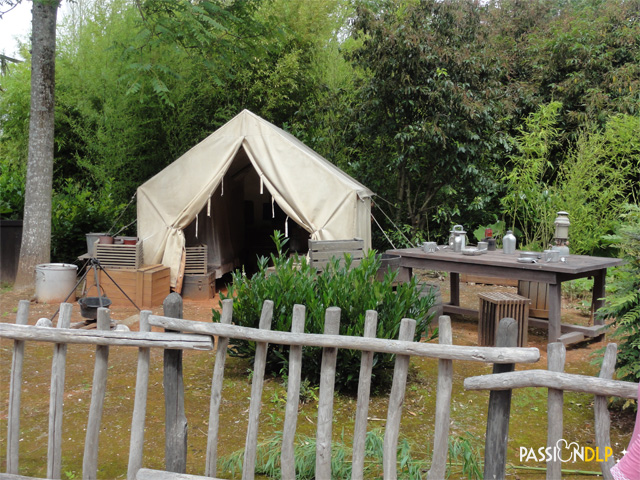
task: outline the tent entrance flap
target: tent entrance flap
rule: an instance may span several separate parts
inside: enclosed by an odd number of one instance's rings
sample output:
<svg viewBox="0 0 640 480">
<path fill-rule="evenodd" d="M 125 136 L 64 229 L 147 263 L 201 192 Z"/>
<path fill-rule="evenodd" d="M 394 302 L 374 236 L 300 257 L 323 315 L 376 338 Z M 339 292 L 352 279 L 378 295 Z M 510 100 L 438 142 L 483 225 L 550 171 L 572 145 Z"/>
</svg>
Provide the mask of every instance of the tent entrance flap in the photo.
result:
<svg viewBox="0 0 640 480">
<path fill-rule="evenodd" d="M 256 270 L 258 256 L 267 256 L 276 250 L 272 238 L 275 229 L 283 233 L 288 229 L 289 241 L 286 247 L 289 252 L 307 254 L 309 233 L 295 222 L 287 217 L 281 208 L 274 202 L 268 189 L 264 186 L 261 193 L 260 177 L 241 148 L 236 155 L 223 180 L 213 194 L 210 201 L 201 209 L 197 216 L 184 230 L 187 247 L 203 244 L 207 245 L 207 258 L 209 270 L 216 272 L 216 279 L 242 265 L 248 274 Z"/>
</svg>

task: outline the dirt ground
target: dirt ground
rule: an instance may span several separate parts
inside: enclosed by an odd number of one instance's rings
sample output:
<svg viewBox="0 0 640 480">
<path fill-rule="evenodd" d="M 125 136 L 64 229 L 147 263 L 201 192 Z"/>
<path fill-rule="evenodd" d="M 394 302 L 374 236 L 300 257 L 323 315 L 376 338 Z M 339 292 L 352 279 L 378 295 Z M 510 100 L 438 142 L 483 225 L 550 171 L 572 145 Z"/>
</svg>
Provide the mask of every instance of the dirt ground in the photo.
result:
<svg viewBox="0 0 640 480">
<path fill-rule="evenodd" d="M 112 349 L 107 400 L 104 416 L 107 420 L 102 434 L 99 478 L 123 478 L 128 454 L 128 433 L 135 378 L 136 351 L 124 348 Z M 25 379 L 23 390 L 23 404 L 21 465 L 23 474 L 43 475 L 43 459 L 46 455 L 46 444 L 48 392 L 45 387 L 49 383 L 51 352 L 50 344 L 29 345 L 25 372 L 32 371 Z M 84 424 L 89 401 L 94 350 L 88 346 L 75 345 L 70 348 L 65 396 L 65 437 L 63 479 L 80 478 Z M 189 464 L 193 474 L 203 470 L 210 382 L 214 356 L 204 352 L 185 352 L 186 406 L 189 420 Z M 424 456 L 430 457 L 428 442 L 432 438 L 437 362 L 427 359 L 412 360 L 411 384 L 406 396 L 402 432 L 422 447 Z M 540 447 L 546 445 L 546 393 L 539 389 L 522 389 L 513 393 L 508 463 L 523 465 L 518 458 L 519 446 Z M 487 392 L 466 392 L 461 385 L 465 377 L 490 372 L 491 366 L 470 362 L 456 362 L 454 366 L 454 400 L 452 404 L 451 436 L 474 436 L 482 449 L 488 396 Z M 223 422 L 220 451 L 223 456 L 242 448 L 250 385 L 247 372 L 251 365 L 233 357 L 228 363 L 225 387 L 229 399 L 223 402 Z M 145 466 L 162 467 L 164 447 L 162 384 L 162 353 L 154 350 L 151 361 L 155 365 L 151 380 L 145 448 Z M 567 393 L 565 397 L 565 437 L 582 445 L 592 445 L 594 436 L 592 396 Z M 9 374 L 13 341 L 1 340 L 0 345 L 0 470 L 4 471 Z M 592 364 L 595 352 L 606 344 L 606 340 L 598 342 L 586 342 L 567 348 L 566 372 L 597 375 L 598 367 Z M 273 430 L 276 419 L 281 416 L 280 399 L 286 390 L 278 379 L 267 381 L 263 411 L 265 426 Z M 628 443 L 633 426 L 633 415 L 615 410 L 612 415 L 612 445 L 617 456 Z M 477 345 L 477 319 L 453 315 L 454 344 Z M 218 308 L 219 297 L 206 301 L 184 301 L 184 318 L 210 322 L 212 308 Z M 29 297 L 10 291 L 0 293 L 0 323 L 14 323 L 19 300 Z M 461 306 L 477 308 L 477 293 L 496 290 L 515 291 L 514 287 L 461 284 Z M 353 399 L 337 399 L 336 410 L 338 434 L 347 435 L 352 427 Z M 546 331 L 529 329 L 529 346 L 540 349 L 541 361 L 532 365 L 519 365 L 517 369 L 546 368 Z M 134 306 L 118 306 L 111 309 L 112 319 L 138 330 L 138 312 Z M 590 319 L 582 314 L 580 309 L 565 300 L 563 304 L 563 322 L 589 325 Z M 34 324 L 40 317 L 50 317 L 59 306 L 30 302 L 29 324 Z M 313 436 L 313 406 L 301 407 L 301 429 Z M 371 409 L 372 424 L 386 417 L 385 398 L 374 398 Z M 533 479 L 544 478 L 544 471 L 509 470 L 509 478 Z M 562 466 L 574 470 L 599 471 L 596 462 Z M 429 280 L 439 282 L 444 301 L 448 301 L 448 279 L 440 277 Z M 84 321 L 75 305 L 72 322 Z M 568 474 L 562 478 L 589 478 L 576 474 Z M 151 309 L 156 314 L 162 314 L 162 306 Z M 545 464 L 525 463 L 542 468 Z"/>
</svg>

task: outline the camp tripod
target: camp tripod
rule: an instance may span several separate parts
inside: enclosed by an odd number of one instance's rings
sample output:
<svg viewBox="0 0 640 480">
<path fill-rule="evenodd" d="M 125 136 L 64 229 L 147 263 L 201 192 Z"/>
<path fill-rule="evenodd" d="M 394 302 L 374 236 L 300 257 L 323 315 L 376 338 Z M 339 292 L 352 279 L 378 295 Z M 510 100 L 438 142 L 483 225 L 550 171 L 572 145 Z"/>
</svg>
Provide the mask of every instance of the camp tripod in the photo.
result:
<svg viewBox="0 0 640 480">
<path fill-rule="evenodd" d="M 111 305 L 111 301 L 107 297 L 100 294 L 101 289 L 99 279 L 98 270 L 104 273 L 139 312 L 141 310 L 135 303 L 102 266 L 97 258 L 91 257 L 88 261 L 91 267 L 90 269 L 85 268 L 85 271 L 81 277 L 62 303 L 66 302 L 76 290 L 79 285 L 84 281 L 89 271 L 92 270 L 94 275 L 94 279 L 98 294 L 98 297 L 83 297 L 78 300 L 81 308 L 81 315 L 90 320 L 95 320 L 97 315 L 97 308 L 102 307 L 107 307 Z M 60 311 L 60 306 L 49 320 L 52 321 Z"/>
</svg>

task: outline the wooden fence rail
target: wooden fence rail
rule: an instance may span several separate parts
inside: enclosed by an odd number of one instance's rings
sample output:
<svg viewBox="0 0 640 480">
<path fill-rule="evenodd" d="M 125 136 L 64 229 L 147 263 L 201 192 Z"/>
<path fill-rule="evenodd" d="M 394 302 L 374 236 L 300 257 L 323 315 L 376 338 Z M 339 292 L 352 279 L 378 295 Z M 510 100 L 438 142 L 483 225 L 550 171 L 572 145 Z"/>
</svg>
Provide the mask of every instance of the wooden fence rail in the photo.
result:
<svg viewBox="0 0 640 480">
<path fill-rule="evenodd" d="M 66 357 L 66 348 L 69 343 L 96 345 L 94 374 L 83 458 L 83 479 L 95 479 L 98 471 L 99 438 L 109 361 L 109 347 L 126 346 L 138 348 L 137 372 L 129 451 L 128 479 L 194 479 L 205 478 L 186 474 L 187 436 L 181 350 L 213 350 L 213 336 L 217 336 L 216 358 L 212 374 L 205 471 L 206 479 L 217 474 L 218 443 L 225 361 L 230 341 L 239 339 L 257 342 L 245 450 L 243 478 L 253 478 L 268 343 L 290 345 L 286 408 L 282 436 L 281 466 L 284 478 L 293 478 L 295 474 L 293 447 L 299 406 L 302 348 L 311 346 L 323 348 L 316 434 L 316 474 L 318 478 L 331 478 L 331 446 L 337 349 L 362 350 L 353 444 L 352 479 L 364 479 L 364 450 L 374 353 L 396 353 L 393 383 L 390 394 L 384 441 L 383 473 L 385 478 L 396 478 L 398 438 L 410 358 L 414 356 L 438 359 L 434 441 L 432 463 L 427 478 L 433 480 L 443 479 L 446 471 L 454 359 L 494 363 L 494 374 L 464 379 L 465 389 L 492 390 L 489 403 L 485 452 L 485 477 L 504 479 L 511 389 L 526 386 L 549 387 L 549 445 L 562 434 L 562 396 L 565 389 L 596 394 L 596 441 L 598 446 L 609 444 L 606 396 L 613 395 L 628 398 L 637 398 L 637 385 L 611 380 L 615 358 L 615 345 L 608 348 L 599 378 L 563 373 L 564 345 L 549 345 L 549 370 L 512 371 L 515 363 L 535 363 L 541 356 L 536 348 L 515 348 L 514 319 L 504 319 L 500 322 L 498 347 L 471 347 L 452 345 L 450 317 L 441 316 L 439 344 L 412 342 L 415 321 L 403 318 L 398 340 L 376 339 L 377 313 L 367 311 L 364 337 L 339 336 L 340 309 L 327 309 L 324 334 L 304 334 L 305 308 L 295 305 L 291 332 L 270 331 L 273 303 L 265 300 L 259 328 L 232 326 L 233 300 L 223 300 L 221 323 L 182 320 L 182 299 L 173 294 L 165 302 L 164 317 L 143 310 L 140 319 L 140 332 L 109 331 L 109 310 L 99 309 L 98 331 L 88 332 L 68 329 L 72 305 L 63 304 L 57 328 L 27 326 L 29 302 L 20 302 L 15 325 L 0 324 L 0 338 L 13 339 L 14 347 L 9 398 L 7 450 L 7 475 L 0 474 L 0 479 L 28 478 L 18 476 L 20 427 L 19 422 L 25 341 L 52 342 L 54 346 L 49 416 L 47 478 L 61 478 L 61 433 Z M 143 469 L 144 432 L 150 365 L 150 348 L 164 348 L 165 429 L 166 435 L 166 472 Z M 549 464 L 548 475 L 557 475 L 559 464 Z M 166 332 L 150 332 L 151 326 L 164 328 Z M 611 465 L 602 463 L 606 479 Z"/>
<path fill-rule="evenodd" d="M 599 452 L 612 452 L 609 433 L 610 425 L 610 418 L 607 406 L 607 397 L 612 396 L 631 399 L 638 399 L 638 383 L 611 380 L 615 366 L 617 345 L 613 344 L 607 346 L 599 377 L 563 373 L 566 353 L 565 345 L 560 342 L 548 344 L 548 370 L 530 370 L 469 377 L 464 380 L 464 388 L 470 390 L 486 390 L 511 392 L 513 388 L 534 387 L 546 388 L 549 390 L 547 415 L 548 423 L 547 447 L 554 449 L 563 436 L 563 399 L 564 391 L 582 392 L 595 395 L 594 407 L 596 446 Z M 547 464 L 546 479 L 555 480 L 561 478 L 561 460 L 551 459 Z M 605 480 L 613 480 L 610 470 L 615 463 L 612 457 L 604 455 L 603 461 L 598 462 Z"/>
</svg>

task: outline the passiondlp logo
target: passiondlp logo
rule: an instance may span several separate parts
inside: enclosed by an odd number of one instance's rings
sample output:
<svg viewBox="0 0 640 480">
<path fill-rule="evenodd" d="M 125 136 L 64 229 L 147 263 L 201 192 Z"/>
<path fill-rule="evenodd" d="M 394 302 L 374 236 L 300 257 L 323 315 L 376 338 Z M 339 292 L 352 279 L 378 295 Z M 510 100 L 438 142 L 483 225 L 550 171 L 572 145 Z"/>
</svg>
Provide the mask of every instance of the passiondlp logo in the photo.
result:
<svg viewBox="0 0 640 480">
<path fill-rule="evenodd" d="M 565 463 L 573 463 L 578 461 L 587 462 L 606 462 L 613 454 L 611 447 L 605 447 L 603 451 L 598 448 L 580 446 L 577 442 L 568 442 L 564 439 L 559 439 L 555 446 L 543 447 L 537 449 L 521 446 L 519 449 L 520 462 L 540 462 L 559 461 Z"/>
</svg>

